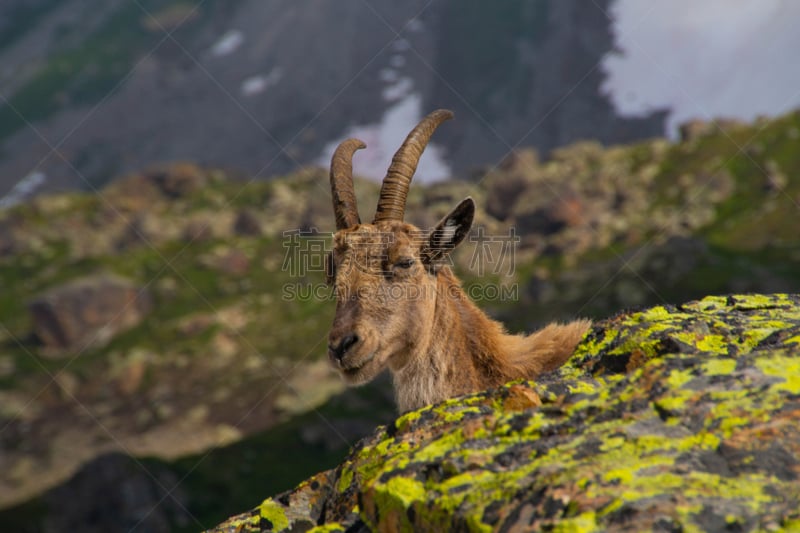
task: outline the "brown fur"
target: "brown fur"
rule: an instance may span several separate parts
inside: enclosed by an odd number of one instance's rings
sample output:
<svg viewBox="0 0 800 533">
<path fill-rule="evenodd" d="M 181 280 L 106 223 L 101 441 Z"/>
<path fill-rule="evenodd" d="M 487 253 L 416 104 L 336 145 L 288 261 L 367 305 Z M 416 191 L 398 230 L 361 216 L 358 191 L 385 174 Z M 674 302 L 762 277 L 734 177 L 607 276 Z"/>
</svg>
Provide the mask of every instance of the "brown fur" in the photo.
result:
<svg viewBox="0 0 800 533">
<path fill-rule="evenodd" d="M 551 324 L 528 336 L 507 334 L 503 326 L 485 315 L 466 295 L 449 267 L 441 265 L 441 257 L 460 241 L 471 223 L 474 204 L 468 198 L 471 211 L 465 216 L 464 202 L 437 226 L 438 230 L 458 227 L 461 232 L 445 246 L 429 234 L 424 236 L 417 227 L 400 221 L 382 221 L 375 224 L 360 224 L 335 233 L 330 275 L 337 297 L 336 314 L 329 337 L 329 358 L 349 385 L 365 384 L 386 368 L 392 371 L 398 408 L 404 412 L 455 396 L 497 386 L 513 379 L 534 378 L 563 364 L 573 352 L 576 345 L 591 324 L 589 320 L 578 320 L 564 325 Z M 346 351 L 336 351 L 346 337 L 358 336 Z"/>
</svg>

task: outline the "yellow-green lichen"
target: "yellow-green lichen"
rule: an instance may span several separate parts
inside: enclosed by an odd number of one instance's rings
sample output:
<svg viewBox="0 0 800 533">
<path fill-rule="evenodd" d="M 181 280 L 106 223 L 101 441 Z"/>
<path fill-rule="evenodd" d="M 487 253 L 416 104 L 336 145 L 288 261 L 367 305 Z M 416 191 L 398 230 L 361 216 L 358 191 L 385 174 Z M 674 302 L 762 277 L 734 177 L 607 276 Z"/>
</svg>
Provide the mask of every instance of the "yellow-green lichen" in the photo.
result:
<svg viewBox="0 0 800 533">
<path fill-rule="evenodd" d="M 492 473 L 482 470 L 470 470 L 449 478 L 440 484 L 437 489 L 444 492 L 448 492 L 453 488 L 465 485 L 475 486 L 487 481 L 494 477 Z"/>
<path fill-rule="evenodd" d="M 384 490 L 395 498 L 406 508 L 410 507 L 414 501 L 420 501 L 424 500 L 426 493 L 424 486 L 419 482 L 413 479 L 401 477 L 393 477 L 388 480 L 384 486 Z"/>
<path fill-rule="evenodd" d="M 698 394 L 692 391 L 680 389 L 676 391 L 671 391 L 671 394 L 660 398 L 654 402 L 654 406 L 658 409 L 673 416 L 677 416 L 680 411 Z"/>
<path fill-rule="evenodd" d="M 763 490 L 774 480 L 759 474 L 750 475 L 746 474 L 739 475 L 735 480 L 715 474 L 704 472 L 694 471 L 686 474 L 683 489 L 684 494 L 690 497 L 701 497 L 711 494 L 717 497 L 735 500 L 739 503 L 754 510 L 771 501 L 774 497 Z"/>
<path fill-rule="evenodd" d="M 768 295 L 760 294 L 736 295 L 735 298 L 736 303 L 734 307 L 744 310 L 752 310 L 778 308 L 794 305 L 788 294 L 777 293 Z"/>
<path fill-rule="evenodd" d="M 751 392 L 746 390 L 714 391 L 708 394 L 715 401 L 706 417 L 705 428 L 716 426 L 725 438 L 730 438 L 734 431 L 741 427 L 745 428 L 755 423 L 768 422 L 775 409 L 780 403 L 779 393 L 773 389 L 767 389 L 759 399 L 757 403 Z"/>
<path fill-rule="evenodd" d="M 734 371 L 737 364 L 735 359 L 715 358 L 710 358 L 710 359 L 702 363 L 702 373 L 708 376 L 727 375 Z"/>
<path fill-rule="evenodd" d="M 719 428 L 723 435 L 729 438 L 732 434 L 732 430 L 742 427 L 746 427 L 747 425 L 752 423 L 752 420 L 748 418 L 737 416 L 730 416 L 721 419 Z"/>
<path fill-rule="evenodd" d="M 343 465 L 340 473 L 340 477 L 338 483 L 337 488 L 339 492 L 343 492 L 349 488 L 353 481 L 354 473 L 351 467 L 351 462 L 348 462 Z"/>
<path fill-rule="evenodd" d="M 569 392 L 573 394 L 591 394 L 597 392 L 597 385 L 584 381 L 575 381 L 577 382 L 567 384 Z"/>
<path fill-rule="evenodd" d="M 800 517 L 796 518 L 791 518 L 784 521 L 781 525 L 783 531 L 792 532 L 800 531 Z"/>
<path fill-rule="evenodd" d="M 609 329 L 603 332 L 603 338 L 601 339 L 595 340 L 585 337 L 578 346 L 572 360 L 576 358 L 588 356 L 601 352 L 606 347 L 612 343 L 618 337 L 618 331 Z"/>
<path fill-rule="evenodd" d="M 346 531 L 349 528 L 344 525 L 338 522 L 333 522 L 322 525 L 318 525 L 308 530 L 308 533 L 334 533 Z"/>
<path fill-rule="evenodd" d="M 277 531 L 285 529 L 289 527 L 289 522 L 284 509 L 280 504 L 271 499 L 265 499 L 259 507 L 259 518 L 268 520 L 272 525 L 274 530 Z"/>
<path fill-rule="evenodd" d="M 668 386 L 672 389 L 678 389 L 682 387 L 689 382 L 694 378 L 692 369 L 688 369 L 686 370 L 675 370 L 671 372 L 667 378 L 667 382 Z"/>
<path fill-rule="evenodd" d="M 727 306 L 727 298 L 720 296 L 708 296 L 692 304 L 685 305 L 684 307 L 693 307 L 699 310 L 703 311 L 716 310 Z"/>
<path fill-rule="evenodd" d="M 777 390 L 787 391 L 791 394 L 800 394 L 800 357 L 791 357 L 783 355 L 774 355 L 770 357 L 763 357 L 756 360 L 754 365 L 766 375 L 782 378 L 782 382 L 772 386 Z"/>
<path fill-rule="evenodd" d="M 697 348 L 703 351 L 711 352 L 719 354 L 726 354 L 728 350 L 728 342 L 724 336 L 715 334 L 708 334 L 699 339 L 696 344 Z"/>
<path fill-rule="evenodd" d="M 427 443 L 425 447 L 419 450 L 415 457 L 419 460 L 434 460 L 446 456 L 450 451 L 459 450 L 465 439 L 463 433 L 463 427 L 448 433 L 443 434 L 438 438 Z"/>
<path fill-rule="evenodd" d="M 671 444 L 674 440 L 674 449 L 679 451 L 700 450 L 700 449 L 713 450 L 719 446 L 721 441 L 717 435 L 707 432 L 700 432 L 700 433 L 688 436 L 682 439 L 674 439 L 670 441 Z"/>
<path fill-rule="evenodd" d="M 709 334 L 688 331 L 686 332 L 676 332 L 673 334 L 676 339 L 688 345 L 693 346 L 702 351 L 720 354 L 727 354 L 727 344 L 721 335 Z"/>
<path fill-rule="evenodd" d="M 396 462 L 407 461 L 407 453 L 421 445 L 418 441 L 412 445 L 409 441 L 389 438 L 382 438 L 376 445 L 363 447 L 359 452 L 357 458 L 353 459 L 353 462 L 356 466 L 356 472 L 361 480 L 366 480 L 371 479 L 384 465 L 387 457 L 391 457 Z"/>
<path fill-rule="evenodd" d="M 613 349 L 608 351 L 608 355 L 629 355 L 638 352 L 643 354 L 649 359 L 651 359 L 657 355 L 660 344 L 660 340 L 647 340 L 635 335 L 627 340 L 619 346 Z"/>
<path fill-rule="evenodd" d="M 765 339 L 771 335 L 776 331 L 774 328 L 752 327 L 743 333 L 743 346 L 750 350 L 751 350 Z"/>
<path fill-rule="evenodd" d="M 418 481 L 409 477 L 395 476 L 390 478 L 385 482 L 375 482 L 370 489 L 371 495 L 366 500 L 373 500 L 376 507 L 378 522 L 374 523 L 368 519 L 372 529 L 378 529 L 403 532 L 411 532 L 415 529 L 408 516 L 407 510 L 419 502 L 424 502 L 426 495 L 425 487 Z"/>
<path fill-rule="evenodd" d="M 395 425 L 398 431 L 404 431 L 420 418 L 422 411 L 412 411 L 407 413 L 406 413 L 400 417 L 395 421 Z"/>
<path fill-rule="evenodd" d="M 628 483 L 632 480 L 633 476 L 633 471 L 628 468 L 615 468 L 605 472 L 602 477 L 604 481 L 609 482 L 615 482 Z"/>
<path fill-rule="evenodd" d="M 552 531 L 556 533 L 591 533 L 599 530 L 597 522 L 596 513 L 593 511 L 588 511 L 577 516 L 566 518 L 560 521 L 554 526 Z"/>
<path fill-rule="evenodd" d="M 637 314 L 637 320 L 641 322 L 655 322 L 674 318 L 675 313 L 662 306 L 656 306 Z"/>
</svg>

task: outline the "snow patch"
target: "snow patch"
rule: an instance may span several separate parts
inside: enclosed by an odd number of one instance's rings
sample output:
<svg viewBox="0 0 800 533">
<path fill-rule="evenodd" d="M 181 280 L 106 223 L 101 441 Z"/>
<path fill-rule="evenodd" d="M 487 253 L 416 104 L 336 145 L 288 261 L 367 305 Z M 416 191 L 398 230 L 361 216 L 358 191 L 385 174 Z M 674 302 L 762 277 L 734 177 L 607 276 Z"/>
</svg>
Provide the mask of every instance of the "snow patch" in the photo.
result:
<svg viewBox="0 0 800 533">
<path fill-rule="evenodd" d="M 249 77 L 242 81 L 240 88 L 241 93 L 245 96 L 254 96 L 263 92 L 267 89 L 278 84 L 284 75 L 281 67 L 275 67 L 266 75 L 260 74 Z"/>
<path fill-rule="evenodd" d="M 678 125 L 692 118 L 707 119 L 721 117 L 752 120 L 759 115 L 778 115 L 800 105 L 800 71 L 796 58 L 800 45 L 800 32 L 796 29 L 800 16 L 800 2 L 789 0 L 675 0 L 668 2 L 643 2 L 635 0 L 617 0 L 612 10 L 616 44 L 622 54 L 608 56 L 602 64 L 607 76 L 603 89 L 623 116 L 640 116 L 658 109 L 672 109 L 668 122 L 668 134 L 675 137 Z"/>
<path fill-rule="evenodd" d="M 394 83 L 383 89 L 382 94 L 383 99 L 388 102 L 396 101 L 408 96 L 413 88 L 413 79 L 406 77 L 404 77 L 399 79 Z"/>
<path fill-rule="evenodd" d="M 380 122 L 376 124 L 353 126 L 339 139 L 326 145 L 316 163 L 324 167 L 328 167 L 333 153 L 340 142 L 348 137 L 355 137 L 363 140 L 367 145 L 367 149 L 356 152 L 354 159 L 354 174 L 378 180 L 383 178 L 391 162 L 391 158 L 406 136 L 422 117 L 422 97 L 416 93 L 411 93 L 386 110 Z M 451 170 L 444 158 L 443 150 L 432 142 L 427 147 L 420 160 L 414 180 L 421 183 L 429 183 L 446 179 L 451 176 Z"/>
<path fill-rule="evenodd" d="M 4 196 L 0 200 L 0 208 L 6 208 L 20 203 L 33 194 L 46 180 L 46 175 L 40 171 L 33 171 L 22 179 Z"/>
<path fill-rule="evenodd" d="M 384 68 L 379 71 L 378 76 L 380 81 L 387 83 L 393 83 L 397 81 L 399 77 L 399 73 L 395 70 L 390 68 Z"/>
<path fill-rule="evenodd" d="M 410 19 L 406 25 L 406 29 L 411 32 L 420 32 L 424 30 L 424 24 L 421 20 L 417 18 L 412 18 L 414 19 Z"/>
<path fill-rule="evenodd" d="M 216 43 L 211 48 L 211 53 L 216 57 L 220 57 L 228 55 L 236 51 L 244 41 L 244 33 L 238 30 L 230 30 L 222 35 Z"/>
</svg>

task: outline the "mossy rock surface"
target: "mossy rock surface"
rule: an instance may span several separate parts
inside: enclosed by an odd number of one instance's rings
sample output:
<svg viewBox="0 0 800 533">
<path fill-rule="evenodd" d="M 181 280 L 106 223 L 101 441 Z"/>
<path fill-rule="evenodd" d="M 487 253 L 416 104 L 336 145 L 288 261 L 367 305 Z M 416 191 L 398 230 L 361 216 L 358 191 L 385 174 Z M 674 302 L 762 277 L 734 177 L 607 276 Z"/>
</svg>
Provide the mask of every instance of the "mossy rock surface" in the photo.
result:
<svg viewBox="0 0 800 533">
<path fill-rule="evenodd" d="M 662 306 L 624 314 L 595 324 L 567 366 L 537 382 L 522 382 L 452 400 L 403 415 L 358 444 L 341 466 L 313 477 L 290 492 L 266 500 L 259 508 L 224 522 L 215 531 L 262 531 L 316 526 L 325 530 L 364 528 L 390 531 L 547 529 L 581 531 L 610 529 L 694 531 L 800 529 L 800 295 L 742 295 L 707 298 L 678 306 Z"/>
</svg>

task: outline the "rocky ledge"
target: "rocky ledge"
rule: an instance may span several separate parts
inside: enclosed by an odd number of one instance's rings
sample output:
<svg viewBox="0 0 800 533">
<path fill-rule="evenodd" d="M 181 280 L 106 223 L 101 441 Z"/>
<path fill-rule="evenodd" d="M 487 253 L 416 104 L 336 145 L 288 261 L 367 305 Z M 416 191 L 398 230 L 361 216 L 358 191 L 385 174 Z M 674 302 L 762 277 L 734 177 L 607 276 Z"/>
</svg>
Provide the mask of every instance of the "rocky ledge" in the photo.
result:
<svg viewBox="0 0 800 533">
<path fill-rule="evenodd" d="M 339 467 L 316 475 L 290 491 L 266 500 L 256 509 L 232 518 L 212 530 L 217 532 L 278 531 L 439 530 L 480 531 L 536 530 L 591 531 L 597 529 L 658 530 L 774 530 L 800 528 L 800 294 L 712 296 L 678 306 L 665 305 L 627 313 L 596 323 L 567 366 L 537 382 L 516 382 L 407 413 L 360 442 Z"/>
</svg>

